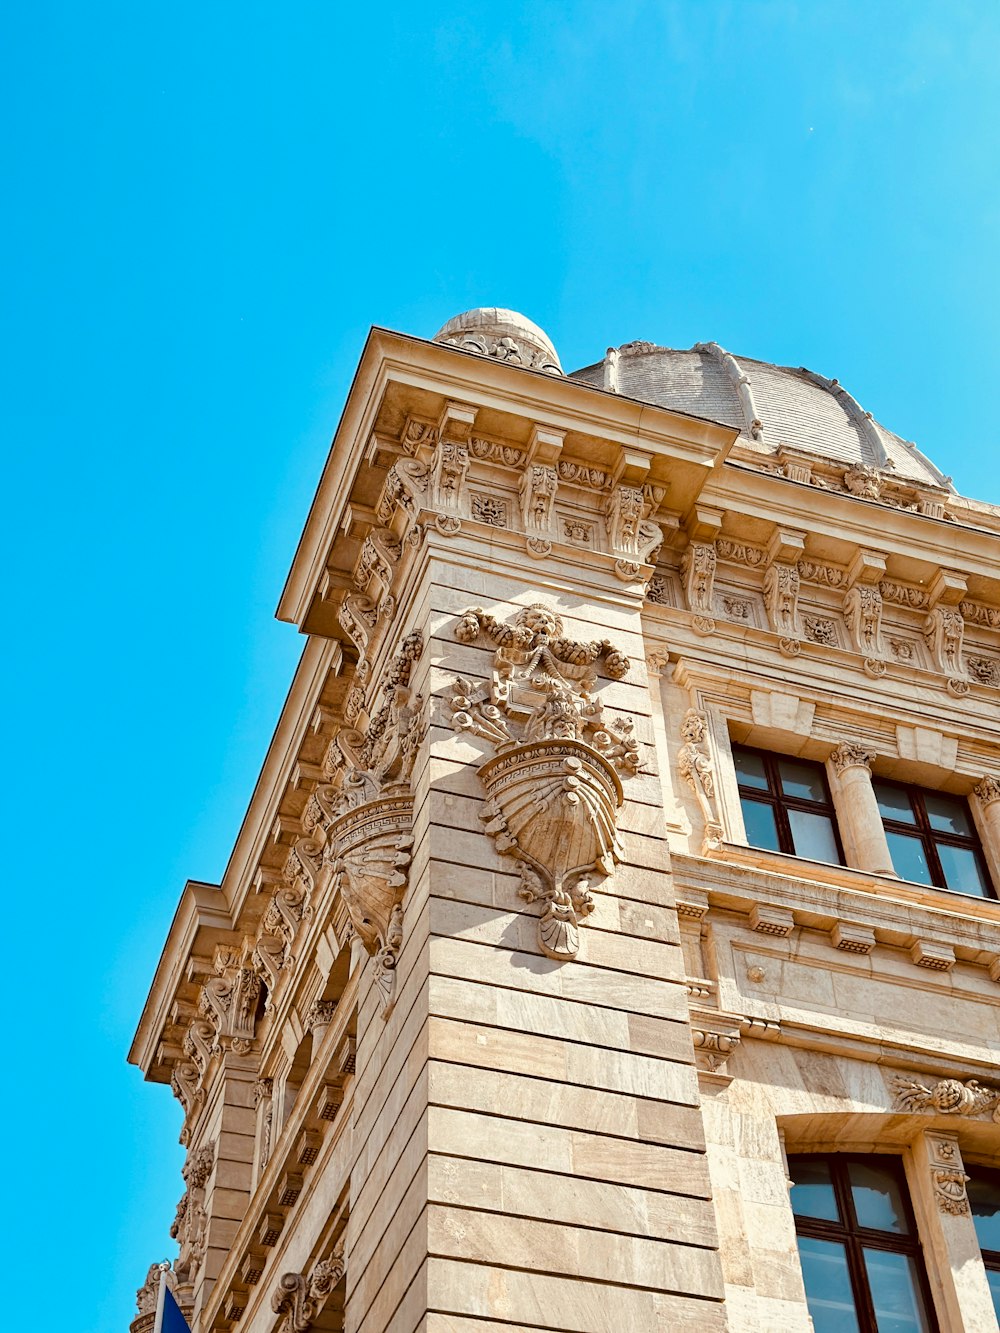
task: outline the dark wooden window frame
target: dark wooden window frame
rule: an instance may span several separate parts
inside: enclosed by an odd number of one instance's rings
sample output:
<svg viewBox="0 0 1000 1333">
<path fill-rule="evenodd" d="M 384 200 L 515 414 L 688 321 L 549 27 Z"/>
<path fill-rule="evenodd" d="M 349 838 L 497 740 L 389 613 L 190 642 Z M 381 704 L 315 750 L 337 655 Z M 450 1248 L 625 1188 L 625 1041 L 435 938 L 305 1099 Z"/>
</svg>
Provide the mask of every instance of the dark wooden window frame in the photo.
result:
<svg viewBox="0 0 1000 1333">
<path fill-rule="evenodd" d="M 901 1159 L 889 1154 L 789 1154 L 789 1173 L 794 1176 L 793 1166 L 796 1161 L 821 1161 L 829 1166 L 834 1194 L 841 1220 L 837 1222 L 794 1215 L 796 1235 L 836 1242 L 844 1246 L 860 1333 L 879 1333 L 863 1255 L 864 1248 L 904 1254 L 915 1258 L 918 1282 L 930 1333 L 939 1333 L 925 1262 Z M 850 1162 L 860 1162 L 893 1172 L 899 1184 L 909 1232 L 905 1234 L 883 1231 L 860 1226 L 857 1220 L 847 1167 Z"/>
<path fill-rule="evenodd" d="M 797 756 L 780 754 L 734 742 L 732 749 L 755 755 L 762 760 L 768 787 L 767 792 L 740 784 L 737 773 L 737 785 L 741 803 L 748 801 L 769 805 L 774 812 L 780 852 L 795 856 L 802 856 L 796 850 L 787 811 L 791 809 L 828 816 L 830 820 L 840 865 L 846 864 L 837 821 L 837 817 L 823 765 L 815 761 L 802 759 Z M 791 797 L 783 793 L 778 765 L 781 760 L 806 764 L 815 768 L 821 779 L 827 799 L 824 803 L 805 798 Z"/>
<path fill-rule="evenodd" d="M 943 797 L 962 803 L 962 798 L 948 792 L 940 792 L 899 781 L 876 776 L 874 782 L 907 794 L 915 820 L 912 824 L 882 814 L 882 822 L 886 831 L 905 835 L 921 843 L 934 887 L 976 898 L 978 894 L 953 889 L 947 884 L 937 849 L 937 844 L 957 847 L 973 851 L 987 889 L 986 898 L 997 896 L 968 804 L 965 804 L 973 834 L 969 835 L 955 834 L 932 828 L 924 801 L 924 795 Z"/>
<path fill-rule="evenodd" d="M 967 1165 L 966 1169 L 972 1181 L 984 1179 L 993 1183 L 996 1187 L 1000 1187 L 1000 1170 L 982 1165 L 972 1163 Z M 1000 1250 L 981 1248 L 981 1252 L 985 1269 L 1000 1273 Z"/>
</svg>

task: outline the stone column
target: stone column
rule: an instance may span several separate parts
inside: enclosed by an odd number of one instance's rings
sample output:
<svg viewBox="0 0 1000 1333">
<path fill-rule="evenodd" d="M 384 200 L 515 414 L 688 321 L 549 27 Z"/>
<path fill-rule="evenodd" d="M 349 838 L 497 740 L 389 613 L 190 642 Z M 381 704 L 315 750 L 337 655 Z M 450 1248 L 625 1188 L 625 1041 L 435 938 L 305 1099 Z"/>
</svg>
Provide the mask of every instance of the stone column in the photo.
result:
<svg viewBox="0 0 1000 1333">
<path fill-rule="evenodd" d="M 966 1175 L 956 1134 L 934 1130 L 922 1130 L 911 1145 L 914 1167 L 911 1192 L 928 1263 L 941 1326 L 962 1330 L 966 1333 L 996 1333 L 996 1319 L 965 1187 Z"/>
<path fill-rule="evenodd" d="M 977 801 L 979 818 L 978 822 L 987 858 L 995 876 L 1000 864 L 1000 777 L 993 775 L 986 775 L 972 788 Z"/>
<path fill-rule="evenodd" d="M 837 780 L 832 784 L 839 825 L 849 863 L 855 868 L 877 874 L 896 875 L 871 780 L 870 762 L 875 753 L 856 742 L 844 741 L 837 746 L 829 758 Z"/>
</svg>

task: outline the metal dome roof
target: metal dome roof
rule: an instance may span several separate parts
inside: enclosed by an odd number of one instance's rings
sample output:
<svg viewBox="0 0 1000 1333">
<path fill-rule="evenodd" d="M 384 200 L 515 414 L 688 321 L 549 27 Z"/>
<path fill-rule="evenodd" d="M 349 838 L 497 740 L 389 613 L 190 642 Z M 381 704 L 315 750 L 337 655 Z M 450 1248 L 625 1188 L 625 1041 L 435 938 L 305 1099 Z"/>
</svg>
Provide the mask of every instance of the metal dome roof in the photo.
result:
<svg viewBox="0 0 1000 1333">
<path fill-rule="evenodd" d="M 604 361 L 571 373 L 570 377 L 632 398 L 725 423 L 740 430 L 743 444 L 762 454 L 773 454 L 782 446 L 850 466 L 858 464 L 890 472 L 902 480 L 938 487 L 951 483 L 918 448 L 877 423 L 835 379 L 828 379 L 804 368 L 783 367 L 747 358 L 736 358 L 714 343 L 698 344 L 689 350 L 670 349 L 647 342 L 633 342 L 608 351 Z"/>
</svg>

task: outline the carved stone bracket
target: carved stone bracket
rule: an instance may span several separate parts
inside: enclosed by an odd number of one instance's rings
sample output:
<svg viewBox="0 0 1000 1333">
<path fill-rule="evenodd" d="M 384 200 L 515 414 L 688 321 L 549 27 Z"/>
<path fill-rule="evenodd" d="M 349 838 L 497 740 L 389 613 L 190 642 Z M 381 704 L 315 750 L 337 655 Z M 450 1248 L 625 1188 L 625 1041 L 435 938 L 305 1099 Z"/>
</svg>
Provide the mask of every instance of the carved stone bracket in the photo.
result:
<svg viewBox="0 0 1000 1333">
<path fill-rule="evenodd" d="M 924 624 L 924 635 L 929 649 L 939 671 L 951 679 L 965 682 L 966 668 L 963 653 L 965 623 L 960 610 L 950 606 L 937 606 L 927 617 Z"/>
<path fill-rule="evenodd" d="M 310 1273 L 285 1272 L 279 1279 L 277 1287 L 272 1295 L 271 1306 L 274 1313 L 286 1315 L 284 1326 L 286 1333 L 308 1333 L 321 1313 L 328 1297 L 345 1273 L 343 1246 L 341 1242 L 328 1258 L 317 1263 Z"/>
<path fill-rule="evenodd" d="M 878 661 L 882 657 L 884 650 L 881 630 L 883 598 L 877 584 L 856 583 L 846 594 L 844 602 L 844 611 L 857 651 L 866 659 Z"/>
<path fill-rule="evenodd" d="M 767 569 L 764 581 L 764 597 L 771 629 L 783 638 L 795 642 L 800 636 L 798 604 L 800 581 L 797 565 L 775 561 Z"/>
<path fill-rule="evenodd" d="M 538 929 L 539 946 L 547 956 L 562 961 L 577 956 L 580 925 L 594 908 L 589 882 L 594 874 L 609 876 L 623 853 L 617 834 L 617 815 L 624 798 L 621 777 L 639 771 L 639 754 L 630 719 L 605 720 L 596 689 L 596 668 L 602 661 L 608 676 L 620 680 L 629 668 L 628 660 L 606 640 L 583 643 L 565 638 L 560 617 L 538 603 L 519 612 L 510 625 L 496 620 L 478 607 L 465 612 L 455 630 L 457 639 L 468 644 L 484 637 L 496 645 L 492 681 L 480 684 L 458 678 L 451 703 L 453 726 L 486 739 L 498 753 L 478 770 L 488 796 L 480 815 L 500 854 L 514 856 L 521 879 L 520 897 L 543 904 Z"/>
<path fill-rule="evenodd" d="M 386 671 L 380 686 L 382 701 L 363 729 L 343 729 L 333 742 L 324 762 L 324 776 L 329 780 L 316 790 L 305 815 L 324 863 L 330 864 L 354 933 L 376 964 L 375 976 L 382 1016 L 387 1018 L 395 999 L 395 971 L 403 939 L 403 906 L 412 842 L 413 801 L 410 782 L 418 748 L 426 731 L 424 699 L 410 688 L 411 673 L 422 653 L 423 637 L 417 630 L 406 637 Z"/>
<path fill-rule="evenodd" d="M 711 614 L 713 606 L 714 583 L 717 561 L 716 548 L 714 544 L 704 543 L 691 543 L 685 551 L 681 566 L 688 606 L 690 611 Z"/>
<path fill-rule="evenodd" d="M 707 716 L 694 708 L 687 710 L 681 723 L 680 732 L 684 743 L 677 755 L 678 773 L 695 794 L 703 821 L 702 855 L 718 850 L 723 838 L 723 828 L 717 812 L 713 763 L 709 755 L 702 747 L 707 733 Z"/>
</svg>

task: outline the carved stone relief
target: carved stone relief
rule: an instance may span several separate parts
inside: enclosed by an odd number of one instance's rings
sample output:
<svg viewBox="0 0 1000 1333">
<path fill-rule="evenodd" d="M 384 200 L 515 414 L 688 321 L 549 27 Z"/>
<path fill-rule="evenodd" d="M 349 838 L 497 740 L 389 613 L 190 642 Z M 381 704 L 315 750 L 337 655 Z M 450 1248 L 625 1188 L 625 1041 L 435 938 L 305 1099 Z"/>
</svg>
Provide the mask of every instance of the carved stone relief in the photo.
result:
<svg viewBox="0 0 1000 1333">
<path fill-rule="evenodd" d="M 710 615 L 713 608 L 714 582 L 717 560 L 715 545 L 705 543 L 691 543 L 685 551 L 681 566 L 688 606 L 692 611 Z"/>
<path fill-rule="evenodd" d="M 346 1271 L 342 1241 L 340 1242 L 329 1257 L 318 1262 L 309 1273 L 286 1272 L 280 1278 L 271 1300 L 271 1307 L 274 1313 L 286 1315 L 284 1326 L 286 1333 L 307 1333 L 321 1313 L 328 1298 Z"/>
<path fill-rule="evenodd" d="M 877 585 L 855 584 L 845 595 L 844 610 L 855 646 L 860 654 L 868 659 L 880 659 L 884 652 L 881 633 L 882 611 L 882 597 Z"/>
<path fill-rule="evenodd" d="M 970 1177 L 965 1173 L 958 1143 L 954 1138 L 928 1132 L 926 1139 L 928 1150 L 932 1191 L 939 1211 L 954 1216 L 968 1215 L 970 1211 L 966 1185 Z"/>
<path fill-rule="evenodd" d="M 924 626 L 925 639 L 937 669 L 951 678 L 963 679 L 966 673 L 963 655 L 964 621 L 960 611 L 953 607 L 937 607 L 927 617 Z"/>
<path fill-rule="evenodd" d="M 453 726 L 486 739 L 497 753 L 478 769 L 488 796 L 480 815 L 500 854 L 514 856 L 521 879 L 520 897 L 543 904 L 537 933 L 541 951 L 560 962 L 577 956 L 580 925 L 594 907 L 590 884 L 593 875 L 609 876 L 623 853 L 617 834 L 617 815 L 624 798 L 621 778 L 639 770 L 639 752 L 629 719 L 606 720 L 596 689 L 599 664 L 612 679 L 621 679 L 629 669 L 628 659 L 607 640 L 580 642 L 565 638 L 560 616 L 538 603 L 519 612 L 510 624 L 498 621 L 478 607 L 465 612 L 455 629 L 456 638 L 467 644 L 485 638 L 495 645 L 492 679 L 484 684 L 458 678 L 451 704 Z"/>
<path fill-rule="evenodd" d="M 945 1115 L 978 1116 L 992 1111 L 992 1120 L 1000 1123 L 1000 1089 L 989 1088 L 972 1079 L 963 1082 L 950 1078 L 941 1080 L 929 1087 L 913 1079 L 896 1074 L 891 1081 L 897 1107 L 907 1111 L 927 1111 Z"/>
<path fill-rule="evenodd" d="M 769 621 L 773 631 L 788 640 L 797 640 L 800 636 L 798 605 L 800 582 L 798 571 L 795 565 L 775 561 L 766 571 L 764 582 L 764 592 Z"/>
<path fill-rule="evenodd" d="M 410 689 L 411 670 L 423 651 L 422 635 L 416 631 L 407 637 L 386 671 L 381 687 L 382 704 L 372 715 L 365 730 L 342 729 L 330 747 L 324 765 L 325 783 L 316 789 L 304 820 L 319 848 L 322 862 L 330 865 L 354 931 L 368 954 L 376 960 L 375 981 L 379 990 L 382 1016 L 387 1018 L 395 998 L 395 970 L 403 939 L 403 904 L 412 844 L 413 799 L 410 783 L 416 755 L 426 729 L 422 697 Z"/>
<path fill-rule="evenodd" d="M 711 758 L 703 747 L 707 732 L 707 716 L 697 709 L 691 708 L 685 714 L 680 727 L 680 733 L 684 743 L 678 753 L 677 764 L 679 774 L 694 793 L 703 819 L 703 837 L 702 852 L 717 849 L 722 841 L 723 831 L 716 807 L 715 779 Z"/>
</svg>

